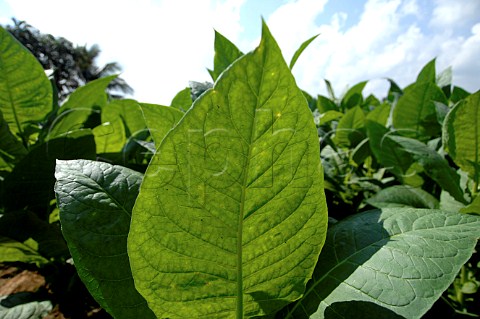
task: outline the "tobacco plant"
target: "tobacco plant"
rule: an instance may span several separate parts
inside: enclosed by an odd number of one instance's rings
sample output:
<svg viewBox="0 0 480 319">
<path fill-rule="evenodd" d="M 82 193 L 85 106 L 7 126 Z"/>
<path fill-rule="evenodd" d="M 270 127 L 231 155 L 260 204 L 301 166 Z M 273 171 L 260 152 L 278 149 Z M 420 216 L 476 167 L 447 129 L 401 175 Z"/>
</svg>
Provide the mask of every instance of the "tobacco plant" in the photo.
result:
<svg viewBox="0 0 480 319">
<path fill-rule="evenodd" d="M 470 213 L 478 213 L 479 93 L 471 94 L 436 83 L 434 62 L 426 66 L 414 84 L 402 90 L 392 81 L 389 97 L 383 103 L 373 97 L 362 98 L 363 83 L 355 86 L 341 98 L 321 96 L 312 97 L 298 88 L 291 73 L 298 56 L 314 38 L 304 42 L 288 66 L 275 40 L 264 23 L 260 45 L 245 55 L 221 34 L 216 33 L 214 68 L 210 72 L 215 83 L 200 96 L 192 98 L 190 89 L 183 90 L 173 99 L 171 107 L 127 101 L 85 103 L 105 87 L 86 86 L 57 110 L 55 119 L 43 139 L 47 146 L 54 136 L 72 135 L 96 115 L 101 122 L 92 129 L 98 159 L 57 160 L 55 171 L 55 190 L 62 230 L 79 275 L 97 301 L 115 318 L 374 318 L 418 318 L 424 315 L 449 287 L 472 255 L 480 235 L 480 217 Z M 118 165 L 131 142 L 153 151 L 141 158 L 141 164 L 148 162 L 146 170 L 127 161 Z M 330 224 L 329 229 L 325 191 L 354 206 L 347 215 L 329 201 Z M 357 185 L 354 196 L 349 195 L 352 183 Z M 140 137 L 132 131 L 133 126 L 144 135 Z M 25 144 L 29 137 L 16 140 Z"/>
</svg>

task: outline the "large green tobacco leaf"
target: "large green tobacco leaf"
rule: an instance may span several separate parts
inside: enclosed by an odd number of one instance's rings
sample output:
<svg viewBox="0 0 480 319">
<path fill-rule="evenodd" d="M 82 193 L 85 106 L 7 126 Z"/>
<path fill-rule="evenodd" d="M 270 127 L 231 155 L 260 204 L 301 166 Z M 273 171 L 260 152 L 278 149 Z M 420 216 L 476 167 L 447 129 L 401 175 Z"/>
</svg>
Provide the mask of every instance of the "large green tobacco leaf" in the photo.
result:
<svg viewBox="0 0 480 319">
<path fill-rule="evenodd" d="M 128 239 L 128 250 L 136 287 L 159 318 L 199 317 L 208 318 L 246 318 L 271 313 L 302 296 L 306 283 L 311 276 L 326 234 L 327 217 L 317 133 L 310 110 L 268 28 L 264 25 L 260 47 L 235 61 L 221 76 L 214 87 L 200 97 L 177 125 L 166 136 L 148 167 L 133 211 L 131 228 Z"/>
<path fill-rule="evenodd" d="M 287 308 L 281 318 L 401 318 L 419 318 L 427 311 L 454 279 L 461 267 L 472 255 L 480 233 L 480 218 L 476 216 L 435 210 L 407 208 L 390 208 L 357 214 L 336 224 L 329 229 L 326 242 L 321 254 L 312 279 L 309 283 L 304 298 Z"/>
<path fill-rule="evenodd" d="M 406 185 L 396 185 L 383 189 L 367 200 L 367 203 L 377 208 L 401 207 L 430 208 L 430 209 L 439 208 L 439 201 L 433 196 L 420 188 L 416 188 Z"/>
<path fill-rule="evenodd" d="M 462 170 L 468 173 L 470 177 L 477 183 L 480 179 L 480 90 L 457 104 L 447 115 L 444 122 L 442 136 L 445 149 L 455 162 Z"/>
<path fill-rule="evenodd" d="M 173 128 L 183 116 L 184 113 L 172 107 L 168 107 L 160 105 L 142 103 L 140 105 L 146 124 L 155 143 L 157 148 L 169 130 Z"/>
<path fill-rule="evenodd" d="M 228 67 L 237 59 L 243 55 L 243 54 L 231 41 L 221 34 L 215 30 L 215 36 L 214 47 L 215 51 L 214 60 L 214 69 L 209 72 L 215 82 L 222 72 Z"/>
<path fill-rule="evenodd" d="M 0 26 L 0 110 L 11 131 L 14 135 L 22 137 L 25 144 L 27 136 L 24 135 L 24 130 L 29 123 L 34 123 L 43 120 L 48 113 L 52 110 L 52 88 L 48 79 L 42 67 L 32 54 L 4 29 Z"/>
<path fill-rule="evenodd" d="M 431 137 L 437 137 L 442 130 L 438 122 L 436 112 L 435 101 L 447 104 L 443 91 L 433 82 L 428 81 L 426 82 L 420 82 L 413 85 L 406 89 L 404 93 L 400 98 L 393 112 L 393 126 L 404 136 L 416 138 L 423 140 L 427 140 Z"/>
<path fill-rule="evenodd" d="M 117 319 L 126 318 L 155 318 L 143 298 L 135 289 L 127 255 L 127 238 L 130 225 L 131 213 L 142 179 L 142 174 L 126 168 L 105 163 L 83 160 L 73 160 L 71 161 L 58 161 L 55 174 L 57 181 L 55 187 L 63 233 L 67 242 L 79 275 L 99 304 Z"/>
<path fill-rule="evenodd" d="M 112 75 L 92 81 L 77 89 L 69 96 L 67 101 L 60 107 L 60 113 L 55 120 L 49 129 L 48 135 L 48 139 L 56 137 L 62 134 L 83 128 L 87 128 L 85 124 L 92 114 L 101 113 L 102 108 L 107 104 L 107 98 L 106 89 L 111 81 L 117 77 L 116 75 Z"/>
</svg>

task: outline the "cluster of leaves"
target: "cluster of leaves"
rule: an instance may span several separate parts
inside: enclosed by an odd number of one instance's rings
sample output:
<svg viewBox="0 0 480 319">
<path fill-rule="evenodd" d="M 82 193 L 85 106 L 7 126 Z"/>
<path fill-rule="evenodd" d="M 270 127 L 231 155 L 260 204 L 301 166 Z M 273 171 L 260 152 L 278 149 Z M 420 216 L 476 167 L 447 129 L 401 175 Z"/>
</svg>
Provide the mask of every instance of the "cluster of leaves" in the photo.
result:
<svg viewBox="0 0 480 319">
<path fill-rule="evenodd" d="M 110 100 L 106 91 L 109 84 L 116 79 L 116 75 L 95 80 L 78 89 L 60 106 L 54 96 L 55 88 L 37 59 L 8 32 L 0 27 L 0 204 L 0 262 L 13 262 L 34 263 L 41 267 L 59 267 L 59 272 L 68 272 L 60 269 L 71 256 L 60 229 L 59 218 L 53 189 L 55 181 L 54 174 L 56 159 L 70 160 L 79 158 L 94 160 L 101 160 L 124 165 L 141 171 L 145 170 L 151 155 L 147 145 L 152 142 L 142 114 L 134 100 Z"/>
<path fill-rule="evenodd" d="M 374 97 L 362 98 L 363 82 L 351 88 L 343 98 L 311 97 L 297 87 L 290 70 L 311 39 L 303 43 L 288 66 L 267 26 L 263 24 L 262 41 L 254 51 L 244 54 L 219 33 L 215 33 L 214 86 L 196 84 L 179 92 L 169 107 L 139 103 L 132 100 L 108 101 L 105 90 L 110 78 L 97 80 L 75 91 L 61 107 L 54 105 L 48 80 L 32 57 L 1 28 L 2 75 L 0 109 L 2 113 L 2 193 L 5 199 L 18 198 L 15 210 L 5 204 L 1 220 L 27 212 L 53 227 L 56 223 L 56 210 L 51 207 L 55 157 L 55 192 L 63 234 L 80 276 L 98 303 L 116 318 L 256 318 L 324 318 L 421 317 L 453 282 L 462 268 L 465 284 L 469 270 L 463 265 L 470 259 L 480 234 L 480 217 L 467 213 L 478 212 L 479 95 L 448 86 L 444 76 L 436 79 L 434 61 L 424 68 L 415 83 L 401 91 L 392 81 L 389 97 L 382 103 Z M 16 260 L 42 262 L 52 259 L 28 260 L 31 255 L 41 256 L 41 238 L 22 239 L 7 235 L 1 248 Z M 48 161 L 48 166 L 34 168 L 43 173 L 36 179 L 31 165 Z M 465 303 L 462 287 L 456 290 L 459 304 Z M 25 191 L 34 184 L 33 193 L 18 197 L 16 191 Z M 327 200 L 333 225 L 327 229 Z"/>
<path fill-rule="evenodd" d="M 100 67 L 96 65 L 95 61 L 100 53 L 99 47 L 96 44 L 88 48 L 85 46 L 76 46 L 68 40 L 62 37 L 58 38 L 48 34 L 44 34 L 24 21 L 19 21 L 13 18 L 13 25 L 7 25 L 6 29 L 34 55 L 45 70 L 54 70 L 52 79 L 55 83 L 60 101 L 64 100 L 77 88 L 91 81 L 115 74 L 121 71 L 121 67 L 118 63 L 112 62 Z M 129 94 L 133 93 L 133 89 L 120 77 L 116 77 L 109 83 L 108 90 L 109 94 L 117 98 L 124 94 Z"/>
<path fill-rule="evenodd" d="M 329 96 L 306 97 L 314 114 L 321 143 L 321 154 L 325 175 L 325 189 L 328 201 L 329 214 L 332 218 L 341 219 L 360 211 L 375 208 L 408 207 L 415 208 L 439 209 L 443 211 L 480 214 L 480 200 L 478 196 L 480 137 L 478 130 L 480 102 L 480 92 L 470 94 L 461 88 L 452 85 L 452 76 L 450 67 L 437 76 L 433 59 L 420 72 L 415 82 L 402 89 L 391 79 L 387 98 L 381 101 L 372 95 L 364 98 L 362 92 L 367 82 L 362 82 L 353 86 L 340 98 L 336 97 L 330 84 L 326 80 Z M 477 255 L 462 270 L 463 274 L 449 292 L 447 300 L 452 303 L 453 308 L 462 312 L 469 310 L 476 313 L 480 311 L 478 304 L 480 280 L 480 267 Z"/>
</svg>

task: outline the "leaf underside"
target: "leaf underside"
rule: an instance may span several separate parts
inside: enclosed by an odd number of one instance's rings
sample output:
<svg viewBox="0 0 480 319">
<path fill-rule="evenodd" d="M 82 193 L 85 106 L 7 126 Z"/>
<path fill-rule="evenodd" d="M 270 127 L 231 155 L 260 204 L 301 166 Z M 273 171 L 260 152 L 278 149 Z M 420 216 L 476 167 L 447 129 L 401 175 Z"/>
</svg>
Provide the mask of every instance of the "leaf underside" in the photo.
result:
<svg viewBox="0 0 480 319">
<path fill-rule="evenodd" d="M 271 313 L 300 297 L 312 272 L 325 238 L 327 217 L 317 135 L 312 116 L 302 92 L 298 89 L 274 39 L 264 24 L 261 44 L 256 50 L 238 59 L 224 72 L 213 88 L 202 95 L 177 125 L 163 140 L 147 171 L 133 211 L 131 228 L 128 240 L 128 251 L 136 287 L 158 317 L 246 318 Z"/>
<path fill-rule="evenodd" d="M 309 283 L 304 297 L 297 303 L 289 306 L 282 317 L 289 318 L 329 318 L 333 313 L 335 318 L 370 318 L 374 317 L 389 318 L 419 318 L 429 309 L 451 283 L 464 263 L 471 257 L 480 234 L 480 218 L 476 216 L 429 209 L 399 208 L 389 208 L 381 210 L 375 210 L 355 215 L 336 224 L 330 229 L 312 279 Z"/>
<path fill-rule="evenodd" d="M 57 180 L 55 187 L 63 234 L 66 239 L 80 277 L 99 304 L 117 319 L 142 318 L 155 318 L 142 296 L 135 289 L 127 255 L 127 239 L 130 223 L 131 213 L 142 179 L 142 174 L 123 167 L 87 160 L 74 160 L 70 161 L 57 161 L 55 176 Z"/>
</svg>

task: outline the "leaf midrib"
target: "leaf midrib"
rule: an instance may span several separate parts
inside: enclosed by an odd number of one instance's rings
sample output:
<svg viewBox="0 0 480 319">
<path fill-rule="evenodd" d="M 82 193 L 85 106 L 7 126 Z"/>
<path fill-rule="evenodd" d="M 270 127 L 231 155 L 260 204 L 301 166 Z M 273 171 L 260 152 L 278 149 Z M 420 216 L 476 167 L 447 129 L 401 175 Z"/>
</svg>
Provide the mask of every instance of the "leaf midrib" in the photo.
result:
<svg viewBox="0 0 480 319">
<path fill-rule="evenodd" d="M 250 135 L 248 142 L 248 147 L 245 168 L 241 188 L 240 209 L 238 219 L 237 242 L 237 294 L 236 317 L 238 319 L 242 319 L 244 314 L 243 303 L 243 218 L 245 211 L 245 202 L 249 169 L 250 165 L 250 160 L 252 148 L 252 141 L 254 136 L 256 120 L 256 111 L 259 107 L 261 89 L 263 85 L 265 72 L 265 69 L 262 65 L 262 71 L 259 86 L 258 94 L 252 90 L 256 97 L 256 103 L 252 120 Z M 252 55 L 256 53 L 262 48 L 263 54 L 262 60 L 264 65 L 266 58 L 266 49 L 261 47 L 255 51 Z"/>
</svg>

